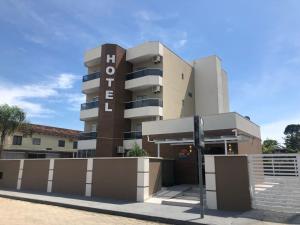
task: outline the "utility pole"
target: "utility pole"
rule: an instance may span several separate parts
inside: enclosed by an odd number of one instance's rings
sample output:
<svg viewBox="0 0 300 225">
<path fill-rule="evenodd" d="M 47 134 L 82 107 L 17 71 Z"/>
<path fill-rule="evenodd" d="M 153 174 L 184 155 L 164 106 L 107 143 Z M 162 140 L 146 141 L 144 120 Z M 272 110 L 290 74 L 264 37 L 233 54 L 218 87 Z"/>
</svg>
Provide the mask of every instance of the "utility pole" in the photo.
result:
<svg viewBox="0 0 300 225">
<path fill-rule="evenodd" d="M 204 206 L 203 187 L 203 172 L 202 168 L 203 162 L 202 163 L 203 157 L 202 151 L 203 153 L 204 151 L 205 146 L 204 141 L 204 135 L 203 120 L 200 116 L 196 115 L 194 117 L 194 145 L 197 150 L 198 158 L 198 174 L 199 178 L 200 198 L 200 212 L 201 218 L 204 218 Z"/>
</svg>

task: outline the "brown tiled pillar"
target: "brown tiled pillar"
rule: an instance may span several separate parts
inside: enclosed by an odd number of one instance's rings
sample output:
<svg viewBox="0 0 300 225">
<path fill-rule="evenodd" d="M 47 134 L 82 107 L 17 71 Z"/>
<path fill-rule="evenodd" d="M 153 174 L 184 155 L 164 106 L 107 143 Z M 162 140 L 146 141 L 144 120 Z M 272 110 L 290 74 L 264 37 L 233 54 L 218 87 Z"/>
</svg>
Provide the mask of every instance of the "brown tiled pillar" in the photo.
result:
<svg viewBox="0 0 300 225">
<path fill-rule="evenodd" d="M 106 157 L 117 156 L 117 147 L 123 145 L 123 132 L 130 130 L 130 121 L 124 119 L 124 102 L 131 100 L 131 92 L 125 90 L 125 82 L 126 74 L 131 71 L 131 64 L 126 61 L 126 50 L 115 44 L 103 44 L 101 52 L 101 71 L 99 95 L 99 102 L 98 133 L 96 151 L 96 157 Z"/>
</svg>

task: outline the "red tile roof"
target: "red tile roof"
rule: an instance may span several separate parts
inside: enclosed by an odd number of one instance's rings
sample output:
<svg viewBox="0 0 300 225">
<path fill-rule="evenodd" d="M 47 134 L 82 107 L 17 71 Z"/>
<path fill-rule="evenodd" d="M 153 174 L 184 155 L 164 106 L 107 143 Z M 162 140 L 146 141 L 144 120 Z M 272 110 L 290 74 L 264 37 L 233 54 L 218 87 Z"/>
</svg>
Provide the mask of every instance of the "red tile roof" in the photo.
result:
<svg viewBox="0 0 300 225">
<path fill-rule="evenodd" d="M 20 130 L 24 132 L 25 130 L 28 132 L 32 133 L 36 133 L 53 136 L 64 137 L 69 138 L 78 139 L 80 132 L 81 131 L 62 128 L 48 126 L 35 124 L 27 124 L 26 126 L 21 128 Z"/>
</svg>

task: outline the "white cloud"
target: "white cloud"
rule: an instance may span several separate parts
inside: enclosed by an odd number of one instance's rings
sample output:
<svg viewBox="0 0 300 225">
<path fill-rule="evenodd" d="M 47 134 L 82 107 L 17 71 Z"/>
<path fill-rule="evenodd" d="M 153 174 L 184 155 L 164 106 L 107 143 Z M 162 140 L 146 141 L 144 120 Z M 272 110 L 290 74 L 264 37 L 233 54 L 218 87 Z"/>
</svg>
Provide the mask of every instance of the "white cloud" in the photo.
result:
<svg viewBox="0 0 300 225">
<path fill-rule="evenodd" d="M 284 135 L 283 133 L 286 126 L 290 124 L 300 124 L 300 112 L 298 115 L 293 117 L 294 118 L 284 119 L 280 120 L 265 124 L 261 125 L 261 132 L 262 140 L 269 139 L 274 139 L 281 143 L 285 142 L 284 141 L 283 139 Z"/>
<path fill-rule="evenodd" d="M 51 116 L 55 114 L 55 110 L 51 109 L 43 102 L 41 100 L 47 101 L 51 98 L 56 98 L 60 99 L 65 96 L 68 103 L 72 104 L 74 103 L 69 101 L 67 96 L 62 93 L 62 90 L 71 89 L 78 76 L 71 74 L 65 73 L 54 76 L 58 78 L 47 80 L 49 81 L 38 83 L 32 84 L 18 85 L 10 83 L 1 82 L 0 87 L 0 104 L 16 105 L 24 109 L 28 117 L 47 117 Z"/>
<path fill-rule="evenodd" d="M 67 73 L 64 73 L 60 74 L 57 80 L 58 87 L 64 89 L 72 88 L 74 81 L 80 78 L 79 76 L 76 76 L 72 74 Z"/>
<path fill-rule="evenodd" d="M 85 102 L 85 95 L 81 94 L 73 93 L 69 93 L 71 94 L 66 94 L 65 96 L 69 104 L 70 104 L 69 109 L 73 111 L 79 111 L 80 109 L 80 105 Z"/>
<path fill-rule="evenodd" d="M 152 11 L 140 10 L 134 14 L 135 21 L 138 27 L 139 36 L 141 41 L 158 40 L 168 45 L 172 48 L 177 49 L 184 47 L 187 43 L 188 39 L 187 38 L 187 32 L 183 30 L 179 30 L 176 25 L 178 21 L 178 15 L 173 13 L 169 14 L 167 13 L 163 15 Z M 173 25 L 166 26 L 166 22 Z"/>
</svg>

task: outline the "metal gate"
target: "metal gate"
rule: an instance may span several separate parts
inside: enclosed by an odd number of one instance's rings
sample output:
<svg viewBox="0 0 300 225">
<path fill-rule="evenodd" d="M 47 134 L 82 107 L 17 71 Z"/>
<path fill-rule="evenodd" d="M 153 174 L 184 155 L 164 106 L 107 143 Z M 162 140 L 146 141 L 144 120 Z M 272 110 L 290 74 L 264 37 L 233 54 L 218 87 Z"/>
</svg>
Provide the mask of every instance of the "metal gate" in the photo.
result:
<svg viewBox="0 0 300 225">
<path fill-rule="evenodd" d="M 263 209 L 284 212 L 300 213 L 300 154 L 262 154 L 258 155 L 248 155 L 249 168 L 250 186 L 252 201 L 252 207 L 255 209 Z"/>
</svg>

